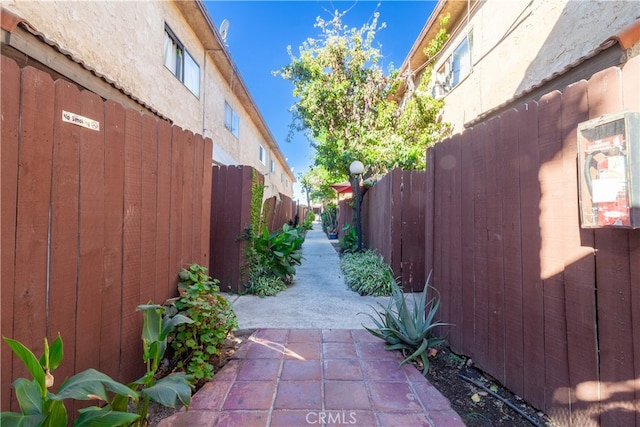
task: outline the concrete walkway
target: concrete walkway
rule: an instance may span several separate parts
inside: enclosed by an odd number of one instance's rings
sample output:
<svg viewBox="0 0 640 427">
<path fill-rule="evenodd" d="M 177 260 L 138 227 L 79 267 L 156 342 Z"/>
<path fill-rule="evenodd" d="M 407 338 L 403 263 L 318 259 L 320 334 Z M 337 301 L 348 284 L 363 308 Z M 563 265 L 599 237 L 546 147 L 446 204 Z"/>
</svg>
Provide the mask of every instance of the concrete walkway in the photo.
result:
<svg viewBox="0 0 640 427">
<path fill-rule="evenodd" d="M 368 317 L 358 313 L 367 312 L 375 315 L 373 307 L 378 308 L 377 302 L 387 305 L 389 297 L 364 297 L 349 289 L 343 278 L 338 254 L 322 231 L 320 223 L 314 223 L 314 228 L 307 233 L 302 249 L 303 259 L 302 264 L 296 268 L 296 273 L 292 285 L 286 290 L 273 297 L 262 298 L 252 295 L 225 295 L 231 302 L 238 317 L 239 329 L 278 328 L 361 329 L 362 325 L 373 326 Z"/>
<path fill-rule="evenodd" d="M 304 259 L 290 288 L 274 297 L 264 297 L 229 295 L 239 319 L 239 329 L 257 329 L 219 373 L 193 396 L 189 411 L 181 411 L 160 423 L 161 427 L 281 426 L 286 427 L 347 425 L 358 426 L 404 426 L 456 427 L 464 425 L 447 400 L 411 365 L 398 366 L 402 359 L 399 353 L 384 350 L 384 343 L 367 332 L 361 324 L 369 324 L 368 318 L 357 313 L 364 311 L 373 312 L 372 305 L 379 301 L 385 304 L 388 298 L 362 297 L 348 289 L 342 277 L 337 254 L 317 223 L 308 233 L 303 248 Z"/>
</svg>

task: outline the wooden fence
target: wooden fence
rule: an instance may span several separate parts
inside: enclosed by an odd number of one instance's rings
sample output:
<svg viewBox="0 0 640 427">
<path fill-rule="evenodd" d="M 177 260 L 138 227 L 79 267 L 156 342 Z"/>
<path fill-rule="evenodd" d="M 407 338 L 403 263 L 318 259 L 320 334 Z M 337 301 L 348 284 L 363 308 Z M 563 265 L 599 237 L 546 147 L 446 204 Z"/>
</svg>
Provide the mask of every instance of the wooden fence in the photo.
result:
<svg viewBox="0 0 640 427">
<path fill-rule="evenodd" d="M 454 351 L 471 356 L 475 363 L 528 402 L 548 413 L 561 426 L 640 426 L 640 230 L 608 229 L 581 229 L 579 222 L 577 184 L 577 123 L 623 110 L 640 111 L 640 56 L 626 63 L 624 69 L 611 68 L 559 91 L 544 95 L 539 102 L 530 102 L 441 143 L 428 151 L 427 226 L 427 270 L 434 268 L 434 284 L 442 295 L 441 319 L 456 325 L 450 328 L 449 341 Z"/>
<path fill-rule="evenodd" d="M 419 171 L 404 171 L 395 168 L 366 192 L 362 202 L 363 236 L 363 245 L 379 252 L 391 267 L 405 291 L 414 292 L 423 290 L 429 272 L 425 270 L 424 234 L 425 236 L 426 173 Z"/>
<path fill-rule="evenodd" d="M 2 55 L 1 74 L 1 176 L 2 182 L 1 335 L 21 341 L 39 356 L 42 352 L 44 336 L 52 343 L 59 332 L 64 342 L 64 360 L 55 374 L 57 386 L 66 377 L 91 367 L 124 382 L 136 379 L 146 370 L 142 358 L 142 314 L 136 311 L 137 305 L 151 301 L 160 303 L 177 294 L 177 274 L 182 266 L 194 262 L 208 266 L 211 167 L 212 142 L 200 136 L 108 101 L 62 80 L 53 82 L 49 75 L 29 67 L 22 69 Z M 29 375 L 6 344 L 1 343 L 2 368 L 1 405 L 3 411 L 18 408 L 10 390 L 13 379 Z M 64 111 L 91 119 L 86 129 Z"/>
<path fill-rule="evenodd" d="M 212 174 L 213 180 L 211 191 L 210 258 L 209 269 L 211 276 L 219 280 L 221 290 L 233 292 L 243 292 L 245 288 L 244 270 L 246 265 L 245 253 L 247 240 L 241 238 L 251 224 L 251 202 L 254 188 L 253 181 L 255 177 L 257 186 L 264 184 L 264 176 L 249 166 L 214 166 Z M 297 208 L 295 203 L 287 196 L 280 193 L 278 198 L 274 196 L 264 201 L 262 208 L 265 216 L 264 220 L 269 230 L 274 231 L 295 218 Z"/>
</svg>

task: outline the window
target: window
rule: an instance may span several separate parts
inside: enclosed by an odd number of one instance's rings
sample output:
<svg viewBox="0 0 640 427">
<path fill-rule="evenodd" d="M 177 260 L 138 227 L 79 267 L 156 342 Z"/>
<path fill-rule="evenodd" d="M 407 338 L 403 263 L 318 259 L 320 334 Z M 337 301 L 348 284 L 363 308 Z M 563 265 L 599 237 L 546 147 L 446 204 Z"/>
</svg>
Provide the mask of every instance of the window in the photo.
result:
<svg viewBox="0 0 640 427">
<path fill-rule="evenodd" d="M 471 31 L 454 50 L 452 54 L 447 58 L 442 66 L 436 72 L 433 94 L 434 98 L 440 98 L 444 96 L 460 83 L 465 77 L 471 73 L 472 64 L 471 59 L 471 50 L 473 38 Z"/>
<path fill-rule="evenodd" d="M 169 69 L 195 96 L 199 97 L 200 74 L 200 70 L 198 65 L 190 54 L 186 50 L 182 44 L 174 34 L 169 27 L 165 25 L 163 59 L 165 67 Z"/>
<path fill-rule="evenodd" d="M 265 148 L 261 145 L 259 147 L 259 160 L 263 165 L 266 164 L 266 152 Z"/>
<path fill-rule="evenodd" d="M 275 166 L 275 162 L 276 161 L 272 160 L 270 162 L 270 171 L 271 173 L 275 173 L 276 168 Z"/>
<path fill-rule="evenodd" d="M 235 112 L 227 102 L 225 102 L 225 109 L 224 124 L 227 129 L 237 138 L 239 137 L 239 120 L 238 116 Z"/>
</svg>

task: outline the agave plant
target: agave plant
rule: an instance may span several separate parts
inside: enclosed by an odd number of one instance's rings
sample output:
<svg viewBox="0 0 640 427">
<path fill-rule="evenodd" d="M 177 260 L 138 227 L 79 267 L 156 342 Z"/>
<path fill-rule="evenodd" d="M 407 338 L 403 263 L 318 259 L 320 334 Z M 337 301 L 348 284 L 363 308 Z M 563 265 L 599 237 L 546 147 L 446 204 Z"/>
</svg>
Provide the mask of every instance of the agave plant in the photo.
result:
<svg viewBox="0 0 640 427">
<path fill-rule="evenodd" d="M 433 337 L 435 327 L 451 325 L 435 320 L 435 316 L 440 304 L 440 297 L 436 289 L 428 285 L 429 279 L 419 300 L 414 300 L 412 309 L 409 308 L 403 293 L 399 286 L 395 283 L 392 284 L 392 298 L 386 307 L 378 303 L 383 311 L 376 311 L 379 319 L 368 313 L 363 313 L 370 317 L 377 328 L 370 328 L 363 325 L 370 333 L 386 342 L 385 350 L 401 350 L 405 357 L 400 366 L 419 357 L 423 365 L 423 376 L 428 372 L 429 365 L 427 349 L 436 347 L 444 342 L 444 338 Z M 428 288 L 434 289 L 436 295 L 427 301 Z"/>
</svg>

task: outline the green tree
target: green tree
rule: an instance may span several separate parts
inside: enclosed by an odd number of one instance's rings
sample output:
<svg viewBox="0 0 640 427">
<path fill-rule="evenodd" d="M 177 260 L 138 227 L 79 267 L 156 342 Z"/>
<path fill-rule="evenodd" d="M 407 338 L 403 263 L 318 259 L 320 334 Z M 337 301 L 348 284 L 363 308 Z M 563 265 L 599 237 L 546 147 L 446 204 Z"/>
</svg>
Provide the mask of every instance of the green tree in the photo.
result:
<svg viewBox="0 0 640 427">
<path fill-rule="evenodd" d="M 318 16 L 315 26 L 322 32 L 317 39 L 310 38 L 299 47 L 300 55 L 295 57 L 289 45 L 290 64 L 275 72 L 294 85 L 293 93 L 297 100 L 292 109 L 293 117 L 291 132 L 306 131 L 312 145 L 316 149 L 315 166 L 323 168 L 333 178 L 329 184 L 347 179 L 350 162 L 360 160 L 366 165 L 368 175 L 382 174 L 394 167 L 409 169 L 425 169 L 425 148 L 441 138 L 447 127 L 436 121 L 443 102 L 433 100 L 427 89 L 428 82 L 410 94 L 417 100 L 404 102 L 400 109 L 393 96 L 400 82 L 397 71 L 391 66 L 386 75 L 379 66 L 380 52 L 374 45 L 375 34 L 386 25 L 378 25 L 379 13 L 375 12 L 372 21 L 359 28 L 349 28 L 341 23 L 341 13 L 335 12 L 333 19 L 326 21 Z"/>
<path fill-rule="evenodd" d="M 334 201 L 336 197 L 336 192 L 330 185 L 335 183 L 346 180 L 346 176 L 338 175 L 338 176 L 330 174 L 323 166 L 314 166 L 300 175 L 299 181 L 307 197 L 308 203 L 313 202 L 317 202 L 325 204 L 330 201 Z"/>
</svg>

